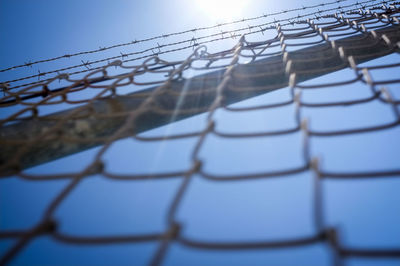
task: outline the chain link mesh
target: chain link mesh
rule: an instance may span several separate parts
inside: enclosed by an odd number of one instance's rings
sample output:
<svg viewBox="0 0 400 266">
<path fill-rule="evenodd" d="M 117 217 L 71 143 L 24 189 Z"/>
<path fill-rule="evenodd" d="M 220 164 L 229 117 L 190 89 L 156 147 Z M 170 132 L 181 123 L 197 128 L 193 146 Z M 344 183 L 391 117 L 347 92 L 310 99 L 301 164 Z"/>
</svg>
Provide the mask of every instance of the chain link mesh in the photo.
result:
<svg viewBox="0 0 400 266">
<path fill-rule="evenodd" d="M 40 236 L 47 235 L 60 242 L 75 245 L 94 245 L 153 242 L 160 244 L 151 261 L 152 266 L 162 264 L 172 242 L 192 248 L 218 251 L 225 250 L 277 249 L 323 243 L 329 246 L 333 254 L 333 263 L 340 266 L 350 257 L 381 258 L 400 258 L 400 248 L 381 249 L 347 246 L 341 242 L 340 231 L 325 224 L 322 183 L 328 179 L 349 180 L 400 176 L 400 169 L 386 169 L 378 171 L 347 172 L 326 170 L 322 168 L 318 158 L 310 152 L 310 141 L 316 137 L 346 136 L 395 128 L 400 125 L 399 101 L 386 86 L 400 83 L 399 77 L 377 81 L 370 71 L 400 67 L 400 63 L 361 67 L 360 63 L 399 51 L 400 45 L 399 18 L 399 3 L 394 1 L 372 2 L 356 9 L 318 16 L 313 19 L 290 19 L 284 25 L 278 20 L 272 25 L 253 26 L 266 37 L 264 41 L 251 42 L 247 39 L 255 32 L 241 34 L 233 48 L 213 54 L 199 43 L 188 45 L 194 50 L 184 61 L 164 61 L 157 55 L 149 56 L 139 65 L 127 65 L 128 60 L 118 60 L 91 70 L 82 78 L 72 79 L 71 75 L 63 74 L 18 88 L 4 87 L 0 105 L 11 114 L 1 121 L 0 156 L 2 178 L 19 178 L 32 181 L 68 179 L 68 185 L 49 203 L 38 225 L 26 231 L 0 231 L 0 239 L 17 239 L 16 244 L 2 254 L 2 264 L 6 264 L 19 255 L 23 247 Z M 288 176 L 309 171 L 314 175 L 312 213 L 315 234 L 306 237 L 281 240 L 249 242 L 221 241 L 210 242 L 193 239 L 185 235 L 177 214 L 192 179 L 196 176 L 215 182 L 247 181 Z M 88 237 L 63 233 L 58 228 L 59 222 L 53 217 L 57 209 L 84 180 L 93 175 L 100 175 L 111 180 L 130 182 L 146 179 L 150 180 L 178 178 L 181 183 L 170 204 L 165 220 L 168 226 L 167 231 L 153 234 L 115 235 Z M 302 164 L 296 167 L 264 172 L 249 171 L 241 174 L 223 175 L 206 170 L 204 164 L 208 162 L 199 155 L 206 138 L 212 135 L 226 139 L 274 138 L 296 133 L 302 134 L 302 144 L 298 149 L 302 155 Z M 191 167 L 180 172 L 141 173 L 121 174 L 110 171 L 103 159 L 104 155 L 118 139 L 131 137 L 143 143 L 195 138 L 197 143 L 190 152 Z M 336 129 L 324 131 L 312 128 L 303 116 L 302 108 L 363 105 L 377 101 L 393 109 L 393 121 L 367 127 Z M 216 126 L 215 113 L 221 109 L 234 114 L 258 110 L 271 110 L 285 106 L 293 108 L 294 127 L 261 132 L 232 133 L 223 131 Z M 32 175 L 27 168 L 100 145 L 93 160 L 82 171 L 62 174 Z M 304 91 L 318 89 L 335 89 L 361 82 L 370 93 L 368 97 L 327 102 L 309 102 L 301 98 Z M 202 130 L 173 135 L 149 136 L 142 133 L 150 129 L 202 113 L 207 113 L 207 125 Z M 238 107 L 230 104 L 269 92 L 289 85 L 290 99 L 257 106 Z M 353 70 L 353 78 L 328 83 L 307 85 L 303 81 L 345 68 Z M 61 106 L 58 113 L 48 114 L 42 110 L 43 106 Z M 55 88 L 59 79 L 68 84 L 61 88 Z M 203 73 L 196 76 L 191 73 Z"/>
</svg>

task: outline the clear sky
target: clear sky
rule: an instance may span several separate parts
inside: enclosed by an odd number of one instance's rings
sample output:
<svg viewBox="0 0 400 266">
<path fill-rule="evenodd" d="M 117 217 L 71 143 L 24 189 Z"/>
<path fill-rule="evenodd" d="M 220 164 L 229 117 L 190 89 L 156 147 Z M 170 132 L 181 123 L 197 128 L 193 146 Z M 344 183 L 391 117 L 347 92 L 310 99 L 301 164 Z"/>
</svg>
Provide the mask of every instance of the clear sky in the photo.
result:
<svg viewBox="0 0 400 266">
<path fill-rule="evenodd" d="M 1 0 L 0 8 L 0 69 L 23 63 L 160 35 L 293 8 L 325 2 L 318 0 L 303 1 L 285 0 L 277 2 L 272 0 L 226 1 L 185 0 L 109 1 L 28 1 Z M 183 234 L 189 238 L 207 241 L 247 241 L 287 239 L 313 235 L 315 231 L 312 219 L 312 200 L 313 173 L 307 172 L 283 177 L 236 182 L 211 182 L 200 176 L 194 176 L 176 218 L 184 225 Z M 158 233 L 166 229 L 165 215 L 182 180 L 178 178 L 162 180 L 115 181 L 96 175 L 82 181 L 55 213 L 61 232 L 81 236 Z M 339 227 L 343 244 L 354 247 L 400 248 L 400 177 L 362 180 L 323 180 L 326 226 Z M 200 153 L 206 172 L 222 175 L 236 173 L 248 174 L 302 166 L 301 153 L 302 135 L 298 132 L 284 136 L 244 139 L 225 139 L 213 135 L 208 137 Z M 321 167 L 328 171 L 350 172 L 399 169 L 400 127 L 370 133 L 326 138 L 311 138 L 311 156 L 321 158 Z M 82 246 L 59 243 L 50 237 L 43 236 L 32 241 L 11 263 L 17 265 L 85 265 L 92 264 L 115 265 L 147 265 L 157 248 L 157 243 Z M 189 248 L 172 243 L 165 260 L 165 265 L 330 265 L 332 254 L 327 244 L 316 244 L 305 247 L 268 250 L 226 251 L 221 252 Z M 191 164 L 190 155 L 199 138 L 157 142 L 143 142 L 131 139 L 118 140 L 103 157 L 108 171 L 119 173 L 154 173 L 189 169 Z M 67 180 L 30 182 L 16 177 L 0 179 L 0 230 L 26 230 L 37 224 L 49 203 L 67 184 Z M 311 128 L 322 131 L 370 126 L 391 122 L 395 118 L 390 107 L 378 101 L 344 107 L 316 108 L 301 108 L 301 116 L 309 119 Z M 234 133 L 256 132 L 294 127 L 294 105 L 271 109 L 237 113 L 224 110 L 217 111 L 214 118 L 218 131 Z M 0 80 L 4 81 L 77 63 L 130 52 L 192 36 L 198 36 L 238 27 L 234 25 L 177 37 L 166 38 L 143 44 L 114 49 L 101 53 L 22 68 L 14 71 L 0 73 Z M 304 90 L 301 98 L 308 102 L 330 102 L 368 97 L 371 93 L 363 83 L 358 83 L 329 89 Z M 89 164 L 99 149 L 95 148 L 26 170 L 37 175 L 79 171 Z M 206 115 L 199 115 L 143 134 L 147 136 L 157 136 L 166 132 L 171 134 L 203 129 L 206 125 Z M 239 107 L 281 102 L 289 99 L 289 88 L 283 89 L 235 104 Z M 310 85 L 354 78 L 354 71 L 347 69 L 303 83 Z M 347 265 L 398 265 L 400 260 L 376 260 L 352 259 L 347 261 Z M 374 71 L 373 77 L 381 80 L 400 76 L 398 67 L 383 71 Z M 365 63 L 365 66 L 400 62 L 400 55 L 396 54 Z M 166 59 L 184 59 L 192 50 L 188 49 L 171 55 L 165 55 Z M 235 41 L 211 44 L 213 50 L 228 49 Z M 0 240 L 0 257 L 15 241 Z M 400 99 L 400 92 L 392 85 L 387 86 L 396 99 Z M 13 109 L 0 111 L 1 118 L 6 117 Z M 295 17 L 301 11 L 290 14 Z"/>
</svg>

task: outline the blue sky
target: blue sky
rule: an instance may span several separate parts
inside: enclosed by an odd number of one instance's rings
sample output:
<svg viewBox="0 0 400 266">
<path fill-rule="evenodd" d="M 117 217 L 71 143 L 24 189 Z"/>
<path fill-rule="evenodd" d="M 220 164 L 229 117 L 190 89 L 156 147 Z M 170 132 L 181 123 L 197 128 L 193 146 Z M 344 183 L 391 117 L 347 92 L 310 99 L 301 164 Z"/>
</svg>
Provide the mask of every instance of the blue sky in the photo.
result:
<svg viewBox="0 0 400 266">
<path fill-rule="evenodd" d="M 201 3 L 194 1 L 173 0 L 169 1 L 115 1 L 102 3 L 91 1 L 4 1 L 0 2 L 0 34 L 5 41 L 0 41 L 0 68 L 71 53 L 198 27 L 214 25 L 230 19 L 255 16 L 304 5 L 311 5 L 323 1 L 279 1 L 250 0 L 234 18 L 213 17 Z M 313 235 L 315 231 L 312 218 L 313 172 L 307 172 L 281 177 L 231 182 L 213 182 L 199 175 L 194 175 L 175 217 L 183 226 L 184 237 L 207 241 L 249 241 L 287 239 Z M 183 178 L 161 180 L 117 181 L 96 175 L 84 179 L 53 214 L 61 232 L 81 236 L 115 235 L 157 233 L 167 230 L 166 213 Z M 361 180 L 323 180 L 324 199 L 323 203 L 326 226 L 339 227 L 342 243 L 351 247 L 398 248 L 400 244 L 400 193 L 400 177 Z M 229 139 L 208 135 L 198 157 L 204 162 L 203 171 L 217 175 L 248 174 L 302 166 L 302 133 L 298 132 L 284 136 L 241 139 Z M 327 171 L 350 172 L 399 169 L 398 157 L 400 152 L 399 127 L 369 133 L 332 137 L 314 137 L 310 138 L 311 156 L 320 158 L 322 169 Z M 46 236 L 35 239 L 12 261 L 12 265 L 147 265 L 157 248 L 157 243 L 80 246 L 64 244 Z M 173 242 L 164 260 L 164 265 L 330 265 L 332 256 L 330 248 L 325 244 L 317 244 L 304 247 L 272 250 L 214 251 L 188 248 Z M 199 137 L 158 142 L 144 142 L 132 139 L 117 140 L 102 158 L 108 171 L 115 173 L 154 173 L 188 170 L 192 163 L 190 156 Z M 51 201 L 68 184 L 68 180 L 32 182 L 16 177 L 0 179 L 0 230 L 26 230 L 37 224 Z M 301 117 L 309 119 L 311 129 L 323 131 L 371 126 L 392 122 L 395 118 L 391 108 L 378 100 L 369 103 L 344 107 L 314 108 L 301 107 Z M 294 127 L 294 105 L 276 108 L 242 112 L 217 111 L 213 117 L 218 131 L 233 133 L 259 132 Z M 345 86 L 302 91 L 302 99 L 307 102 L 331 102 L 367 97 L 372 93 L 364 84 L 359 82 Z M 89 60 L 93 60 L 148 47 L 152 42 L 83 57 L 67 59 L 0 74 L 0 80 L 7 80 Z M 27 173 L 39 175 L 80 171 L 92 161 L 99 148 L 89 150 L 29 169 Z M 196 131 L 206 128 L 206 116 L 204 114 L 143 133 L 143 137 Z M 285 88 L 235 104 L 240 107 L 282 102 L 290 99 L 289 88 Z M 354 78 L 354 71 L 347 69 L 302 83 L 304 85 L 321 84 Z M 348 259 L 345 265 L 398 265 L 399 260 L 384 260 Z M 370 71 L 374 79 L 398 78 L 399 68 Z M 363 64 L 367 66 L 400 62 L 400 55 L 395 54 Z M 211 50 L 228 49 L 234 40 L 210 45 Z M 165 56 L 166 59 L 185 58 L 191 49 Z M 11 240 L 0 240 L 0 255 L 15 242 Z M 395 83 L 387 86 L 397 100 L 400 96 Z M 11 108 L 0 111 L 2 119 L 15 110 Z M 159 44 L 190 36 L 158 40 Z M 55 112 L 54 107 L 43 112 Z"/>
</svg>

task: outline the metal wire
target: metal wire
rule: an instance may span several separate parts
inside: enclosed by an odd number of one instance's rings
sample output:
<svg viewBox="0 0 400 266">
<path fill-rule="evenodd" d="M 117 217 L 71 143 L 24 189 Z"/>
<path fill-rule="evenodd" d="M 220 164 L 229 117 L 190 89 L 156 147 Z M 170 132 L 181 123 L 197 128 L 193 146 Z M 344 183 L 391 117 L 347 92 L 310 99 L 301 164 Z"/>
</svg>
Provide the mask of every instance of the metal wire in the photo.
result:
<svg viewBox="0 0 400 266">
<path fill-rule="evenodd" d="M 2 69 L 0 69 L 0 72 L 6 72 L 15 69 L 25 67 L 30 67 L 33 65 L 48 62 L 59 60 L 65 58 L 70 58 L 72 57 L 101 52 L 111 49 L 127 46 L 135 45 L 136 44 L 145 42 L 154 41 L 161 39 L 167 38 L 173 36 L 178 36 L 183 34 L 197 32 L 205 30 L 213 29 L 221 27 L 260 19 L 278 15 L 285 14 L 292 12 L 301 11 L 321 7 L 325 7 L 330 5 L 337 4 L 343 2 L 350 1 L 348 0 L 337 0 L 329 2 L 314 5 L 304 6 L 297 8 L 289 9 L 278 12 L 266 13 L 260 16 L 251 17 L 224 23 L 220 23 L 216 25 L 205 27 L 201 27 L 183 31 L 160 35 L 148 38 L 138 40 L 134 40 L 130 42 L 115 44 L 115 45 L 100 47 L 97 49 L 91 50 L 68 54 L 56 57 L 45 59 L 40 60 L 19 65 L 17 65 Z M 365 2 L 358 2 L 353 5 L 360 5 Z M 210 35 L 205 37 L 211 37 Z M 169 46 L 170 44 L 164 45 Z M 153 47 L 154 49 L 158 47 Z"/>
<path fill-rule="evenodd" d="M 273 21 L 249 25 L 236 29 L 223 31 L 203 36 L 191 38 L 164 44 L 150 47 L 143 50 L 126 53 L 120 53 L 114 56 L 104 58 L 91 61 L 85 61 L 81 60 L 81 64 L 74 65 L 47 71 L 41 72 L 37 74 L 22 77 L 1 82 L 6 89 L 15 89 L 51 80 L 55 77 L 40 80 L 42 78 L 46 76 L 53 75 L 57 76 L 61 73 L 70 75 L 74 75 L 86 73 L 96 70 L 102 69 L 103 65 L 113 60 L 120 60 L 124 63 L 132 62 L 153 57 L 154 55 L 158 56 L 194 48 L 200 45 L 204 45 L 229 39 L 234 39 L 244 34 L 251 35 L 263 32 L 270 27 L 274 28 L 277 23 L 283 26 L 291 25 L 295 23 L 303 21 L 308 18 L 321 19 L 324 13 L 339 10 L 346 12 L 357 11 L 360 7 L 367 8 L 373 8 L 378 0 L 367 0 L 345 5 L 341 5 L 331 8 L 308 13 L 287 18 L 279 19 L 274 18 Z M 101 49 L 85 52 L 77 53 L 76 55 L 88 54 L 105 51 L 108 48 L 102 47 Z M 5 69 L 7 71 L 15 68 L 26 67 L 31 67 L 35 62 L 30 62 L 25 64 Z M 13 83 L 37 78 L 38 80 L 22 84 L 10 86 Z M 51 59 L 41 60 L 45 62 L 54 61 L 65 57 L 70 58 L 69 54 Z M 286 11 L 266 15 L 267 18 L 286 13 Z M 337 0 L 331 3 L 321 4 L 316 6 L 322 6 L 330 4 L 339 3 L 345 0 Z M 226 25 L 226 23 L 206 28 L 213 29 L 222 25 Z M 311 6 L 304 8 L 299 9 L 304 10 L 315 8 L 315 6 Z M 393 0 L 380 2 L 383 4 L 394 2 Z M 168 34 L 168 36 L 180 35 L 181 33 Z M 129 59 L 123 59 L 135 55 L 139 56 Z M 160 49 L 172 47 L 172 48 L 163 51 Z M 66 72 L 74 69 L 81 69 L 71 72 Z M 251 18 L 238 21 L 254 20 Z M 183 33 L 192 32 L 193 30 L 181 32 Z M 264 18 L 264 15 L 256 18 Z M 298 8 L 292 11 L 298 11 Z M 156 39 L 163 36 L 157 36 Z M 41 63 L 41 61 L 37 61 L 37 63 Z M 148 39 L 153 41 L 153 38 Z"/>
<path fill-rule="evenodd" d="M 346 172 L 324 170 L 310 151 L 310 140 L 317 136 L 322 138 L 379 131 L 391 128 L 397 128 L 400 124 L 399 102 L 383 85 L 400 83 L 400 78 L 381 81 L 375 80 L 370 74 L 371 70 L 398 67 L 400 63 L 366 67 L 358 67 L 359 62 L 400 51 L 399 2 L 386 1 L 360 10 L 322 16 L 315 20 L 296 21 L 293 25 L 277 25 L 262 31 L 274 31 L 277 37 L 256 43 L 246 41 L 246 34 L 241 36 L 234 48 L 215 54 L 209 54 L 204 46 L 199 46 L 183 61 L 170 63 L 154 56 L 135 66 L 129 66 L 120 61 L 91 71 L 82 79 L 73 80 L 67 75 L 61 77 L 70 84 L 59 90 L 48 89 L 59 77 L 25 87 L 15 92 L 6 89 L 0 102 L 21 108 L 0 122 L 1 178 L 20 178 L 30 181 L 56 180 L 65 179 L 69 182 L 48 205 L 39 223 L 31 229 L 23 231 L 0 231 L 0 239 L 16 239 L 16 244 L 2 255 L 1 264 L 8 264 L 20 254 L 23 247 L 40 236 L 47 235 L 60 242 L 75 245 L 99 245 L 123 243 L 156 242 L 158 247 L 151 261 L 152 265 L 162 265 L 172 243 L 177 243 L 190 248 L 218 251 L 223 250 L 276 249 L 291 247 L 303 247 L 316 243 L 326 243 L 334 255 L 331 263 L 338 265 L 345 263 L 347 258 L 355 257 L 374 258 L 400 258 L 400 248 L 382 249 L 348 246 L 342 242 L 339 229 L 326 226 L 323 202 L 324 192 L 320 185 L 327 179 L 351 180 L 384 177 L 399 178 L 400 169 L 376 171 Z M 254 179 L 277 178 L 310 171 L 314 175 L 313 208 L 314 234 L 305 237 L 272 241 L 217 241 L 213 242 L 195 239 L 186 236 L 176 215 L 195 175 L 213 182 L 250 182 Z M 145 179 L 150 180 L 173 178 L 180 179 L 180 185 L 171 202 L 165 218 L 168 229 L 160 233 L 87 237 L 78 235 L 70 235 L 60 231 L 54 214 L 83 180 L 95 174 L 113 180 L 128 182 Z M 296 167 L 266 172 L 249 172 L 243 174 L 223 175 L 207 171 L 204 167 L 205 160 L 199 155 L 207 136 L 217 136 L 221 138 L 251 138 L 289 135 L 300 132 L 303 138 L 302 146 L 298 148 L 302 155 L 302 164 Z M 175 139 L 196 138 L 196 144 L 191 153 L 191 167 L 179 172 L 163 172 L 156 174 L 120 174 L 111 172 L 102 158 L 116 140 L 131 137 L 142 142 L 170 141 Z M 321 131 L 312 129 L 301 113 L 301 108 L 362 105 L 375 100 L 393 109 L 393 121 L 367 127 Z M 271 110 L 284 106 L 294 106 L 293 118 L 297 122 L 293 128 L 284 128 L 274 131 L 239 133 L 224 132 L 216 127 L 216 111 L 222 109 L 234 113 L 255 110 Z M 24 169 L 32 165 L 32 159 L 26 159 L 27 154 L 36 153 L 38 157 L 55 142 L 60 143 L 57 149 L 61 150 L 65 147 L 80 146 L 84 149 L 100 145 L 95 157 L 82 171 L 62 174 L 35 175 Z M 207 126 L 201 130 L 183 134 L 150 137 L 139 134 L 148 128 L 141 126 L 148 120 L 149 113 L 162 119 L 174 115 L 182 118 L 203 112 L 207 112 Z M 371 93 L 371 97 L 333 102 L 305 102 L 300 93 L 313 89 L 338 88 L 359 82 Z M 238 94 L 258 95 L 288 85 L 291 92 L 290 100 L 260 106 L 234 107 L 230 105 Z M 354 73 L 354 78 L 325 84 L 305 85 L 300 81 L 349 67 Z M 182 91 L 179 86 L 188 70 L 201 71 L 217 69 L 213 76 L 202 75 L 191 79 L 193 83 L 202 83 L 202 89 Z M 77 107 L 71 110 L 45 116 L 40 113 L 40 107 L 60 104 Z M 208 99 L 194 106 L 193 101 L 179 101 L 183 96 Z M 108 74 L 109 69 L 115 67 L 126 70 L 125 74 L 114 76 Z M 31 130 L 21 134 L 10 131 L 20 126 L 30 125 Z M 140 87 L 131 94 L 120 94 L 121 90 L 130 86 Z M 106 123 L 108 131 L 95 136 L 101 123 Z M 243 82 L 267 79 L 269 83 L 260 84 Z M 123 103 L 136 105 L 132 110 L 126 110 Z M 105 99 L 111 99 L 111 105 L 98 105 Z M 89 97 L 84 93 L 88 90 L 95 90 L 94 94 Z M 309 47 L 297 52 L 290 52 L 298 47 Z M 262 58 L 269 58 L 268 67 L 263 64 Z M 251 64 L 242 64 L 242 58 L 250 60 Z M 53 154 L 46 161 L 62 156 Z M 150 79 L 139 79 L 145 75 L 149 75 Z M 36 97 L 22 98 L 30 95 Z"/>
</svg>

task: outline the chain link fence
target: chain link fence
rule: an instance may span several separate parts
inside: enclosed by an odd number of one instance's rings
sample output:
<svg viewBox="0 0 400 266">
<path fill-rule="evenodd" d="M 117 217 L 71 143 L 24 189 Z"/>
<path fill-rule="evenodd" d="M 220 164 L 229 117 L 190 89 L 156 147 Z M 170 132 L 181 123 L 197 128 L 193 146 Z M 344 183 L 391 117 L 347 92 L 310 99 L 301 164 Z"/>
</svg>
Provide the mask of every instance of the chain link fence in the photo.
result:
<svg viewBox="0 0 400 266">
<path fill-rule="evenodd" d="M 170 246 L 175 243 L 191 248 L 213 251 L 234 250 L 271 250 L 306 246 L 319 243 L 328 245 L 332 253 L 332 265 L 342 265 L 351 257 L 400 259 L 400 247 L 384 248 L 348 246 L 341 241 L 340 229 L 326 225 L 323 183 L 330 179 L 349 180 L 394 177 L 400 177 L 400 168 L 394 169 L 355 171 L 325 170 L 312 151 L 311 142 L 316 138 L 369 134 L 396 128 L 400 125 L 399 101 L 388 87 L 400 84 L 399 76 L 387 77 L 383 80 L 374 77 L 373 71 L 400 68 L 400 62 L 363 67 L 359 64 L 398 52 L 400 48 L 399 16 L 400 3 L 393 1 L 368 1 L 340 7 L 341 12 L 334 13 L 330 6 L 343 0 L 320 5 L 327 8 L 314 13 L 247 28 L 247 33 L 242 30 L 222 33 L 222 38 L 236 39 L 237 43 L 233 48 L 215 53 L 210 52 L 199 40 L 184 40 L 185 46 L 176 49 L 192 49 L 191 54 L 183 61 L 167 61 L 160 58 L 160 54 L 143 56 L 141 64 L 129 65 L 130 59 L 113 61 L 106 65 L 79 71 L 86 76 L 74 79 L 72 74 L 59 74 L 48 79 L 14 87 L 4 83 L 0 104 L 6 115 L 1 121 L 0 173 L 2 179 L 15 178 L 38 182 L 48 180 L 68 180 L 67 184 L 48 205 L 38 225 L 26 231 L 0 230 L 0 239 L 14 239 L 16 244 L 1 254 L 1 264 L 11 263 L 32 240 L 44 235 L 51 236 L 54 240 L 72 245 L 101 245 L 150 242 L 159 244 L 150 264 L 162 265 Z M 203 241 L 186 236 L 183 229 L 185 225 L 176 216 L 195 176 L 222 184 L 233 182 L 252 182 L 256 179 L 284 178 L 300 173 L 313 174 L 312 205 L 313 234 L 305 237 L 260 241 Z M 131 182 L 142 180 L 179 179 L 180 185 L 169 205 L 165 219 L 168 228 L 160 233 L 125 235 L 101 235 L 89 237 L 67 234 L 59 230 L 59 221 L 53 216 L 59 207 L 83 181 L 95 174 L 114 181 Z M 200 155 L 207 138 L 211 136 L 226 139 L 282 138 L 294 134 L 301 134 L 302 142 L 296 149 L 301 155 L 301 165 L 261 172 L 250 168 L 234 174 L 221 174 L 206 169 L 207 159 Z M 142 143 L 165 142 L 184 139 L 195 139 L 195 144 L 190 153 L 190 167 L 182 171 L 151 173 L 116 173 L 109 169 L 104 157 L 117 141 L 124 138 L 133 138 Z M 393 120 L 367 126 L 342 128 L 333 126 L 328 130 L 314 129 L 303 113 L 302 109 L 325 108 L 343 106 L 360 106 L 377 102 L 391 109 Z M 221 130 L 215 119 L 219 109 L 235 115 L 258 110 L 265 111 L 275 110 L 283 107 L 291 107 L 292 126 L 265 131 L 232 132 Z M 98 146 L 93 160 L 78 172 L 46 174 L 31 174 L 29 168 L 89 149 Z M 315 90 L 338 90 L 361 82 L 363 91 L 368 91 L 368 96 L 334 101 L 309 101 L 302 99 L 305 92 Z M 153 136 L 142 134 L 149 130 L 200 114 L 206 114 L 206 126 L 199 131 Z M 233 104 L 260 95 L 267 94 L 288 86 L 289 99 L 253 106 L 238 106 Z M 354 76 L 344 79 L 340 77 L 329 83 L 309 85 L 306 81 L 343 69 L 350 69 Z M 264 36 L 263 41 L 250 41 L 252 33 Z M 6 71 L 26 66 L 22 65 L 1 70 Z M 107 58 L 96 63 L 106 62 L 117 58 Z M 66 85 L 57 88 L 59 79 Z M 46 113 L 42 107 L 55 108 Z M 105 49 L 83 52 L 88 53 L 100 52 Z M 51 73 L 56 73 L 70 69 L 59 69 Z M 58 60 L 62 57 L 47 60 Z"/>
</svg>

